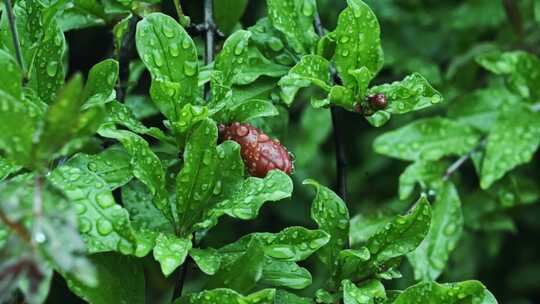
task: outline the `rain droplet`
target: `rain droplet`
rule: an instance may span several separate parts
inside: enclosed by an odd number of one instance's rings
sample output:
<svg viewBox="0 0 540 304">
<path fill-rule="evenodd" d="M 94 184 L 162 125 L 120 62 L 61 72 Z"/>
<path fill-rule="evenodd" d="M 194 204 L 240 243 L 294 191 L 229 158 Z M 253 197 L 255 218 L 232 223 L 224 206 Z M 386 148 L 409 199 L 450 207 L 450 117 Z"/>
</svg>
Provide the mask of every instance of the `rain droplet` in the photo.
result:
<svg viewBox="0 0 540 304">
<path fill-rule="evenodd" d="M 168 38 L 173 38 L 174 36 L 174 31 L 172 27 L 171 29 L 171 27 L 167 25 L 163 25 L 163 34 Z"/>
<path fill-rule="evenodd" d="M 50 61 L 47 65 L 46 69 L 46 73 L 51 77 L 53 77 L 56 75 L 58 68 L 58 62 L 56 61 Z"/>
<path fill-rule="evenodd" d="M 100 218 L 97 222 L 97 229 L 98 233 L 104 236 L 105 236 L 111 233 L 113 229 L 113 227 L 110 221 L 106 220 L 107 219 Z"/>
<path fill-rule="evenodd" d="M 186 76 L 193 76 L 196 74 L 197 70 L 197 62 L 193 61 L 187 61 L 185 62 L 184 63 L 184 72 Z"/>
</svg>

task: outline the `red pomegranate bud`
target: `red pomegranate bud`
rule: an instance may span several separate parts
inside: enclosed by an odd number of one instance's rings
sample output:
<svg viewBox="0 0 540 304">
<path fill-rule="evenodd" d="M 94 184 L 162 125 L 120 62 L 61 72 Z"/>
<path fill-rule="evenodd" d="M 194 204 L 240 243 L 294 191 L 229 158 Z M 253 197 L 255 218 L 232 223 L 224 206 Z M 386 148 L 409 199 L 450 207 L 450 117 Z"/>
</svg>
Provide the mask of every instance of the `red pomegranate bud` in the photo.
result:
<svg viewBox="0 0 540 304">
<path fill-rule="evenodd" d="M 376 110 L 380 110 L 386 108 L 388 104 L 387 98 L 385 94 L 383 93 L 379 93 L 377 94 L 368 96 L 366 98 L 372 108 Z"/>
<path fill-rule="evenodd" d="M 232 140 L 238 143 L 241 149 L 241 155 L 250 175 L 258 177 L 265 177 L 270 170 L 277 169 L 282 171 L 290 175 L 293 170 L 293 165 L 290 154 L 284 146 L 276 139 L 272 139 L 260 130 L 249 124 L 241 124 L 236 122 L 227 126 L 223 124 L 219 126 L 220 137 L 224 140 Z"/>
</svg>

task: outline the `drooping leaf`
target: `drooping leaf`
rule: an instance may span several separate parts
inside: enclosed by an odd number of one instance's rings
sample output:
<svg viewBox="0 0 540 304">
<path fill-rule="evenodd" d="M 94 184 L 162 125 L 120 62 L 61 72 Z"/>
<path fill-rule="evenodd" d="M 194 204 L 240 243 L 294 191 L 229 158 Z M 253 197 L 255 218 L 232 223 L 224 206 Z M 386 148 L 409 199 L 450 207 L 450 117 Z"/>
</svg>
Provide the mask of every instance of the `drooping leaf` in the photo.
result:
<svg viewBox="0 0 540 304">
<path fill-rule="evenodd" d="M 345 245 L 348 239 L 349 229 L 349 213 L 345 202 L 331 190 L 315 181 L 307 179 L 302 183 L 312 185 L 316 191 L 316 195 L 313 201 L 311 209 L 311 217 L 318 225 L 321 230 L 325 231 L 330 235 L 330 239 L 326 245 L 318 251 L 319 256 L 322 262 L 332 268 L 336 261 L 339 252 Z"/>
<path fill-rule="evenodd" d="M 268 14 L 270 20 L 275 29 L 281 32 L 287 39 L 288 43 L 297 54 L 308 54 L 314 51 L 317 38 L 313 27 L 314 13 L 317 8 L 314 0 L 267 0 Z"/>
<path fill-rule="evenodd" d="M 295 65 L 289 72 L 289 73 L 280 80 L 278 84 L 281 87 L 282 97 L 284 101 L 287 105 L 291 105 L 295 96 L 299 89 L 313 84 L 328 92 L 330 91 L 330 75 L 329 71 L 330 63 L 325 59 L 317 55 L 308 55 L 302 57 L 300 62 Z"/>
<path fill-rule="evenodd" d="M 377 153 L 405 160 L 437 160 L 448 155 L 464 155 L 473 149 L 478 143 L 480 139 L 480 134 L 469 126 L 441 117 L 432 117 L 434 118 L 420 119 L 397 130 L 385 133 L 377 138 L 374 142 L 374 148 Z"/>
<path fill-rule="evenodd" d="M 82 29 L 95 26 L 105 25 L 106 19 L 104 8 L 98 0 L 74 0 L 73 5 L 66 9 L 60 16 L 58 21 L 63 31 Z"/>
<path fill-rule="evenodd" d="M 266 263 L 265 263 L 260 281 L 261 284 L 278 287 L 285 287 L 293 289 L 303 289 L 312 284 L 312 276 L 308 270 L 299 266 L 294 262 L 281 261 L 271 260 L 267 259 Z"/>
<path fill-rule="evenodd" d="M 257 99 L 251 99 L 237 104 L 230 108 L 228 112 L 229 121 L 238 122 L 247 122 L 252 119 L 260 117 L 265 117 L 278 115 L 279 113 L 277 109 L 271 102 L 263 100 Z"/>
<path fill-rule="evenodd" d="M 161 269 L 164 275 L 168 276 L 179 266 L 184 263 L 189 251 L 192 246 L 191 240 L 183 238 L 179 238 L 173 235 L 163 234 L 165 233 L 160 233 L 155 242 L 156 242 L 155 247 L 153 251 L 154 258 L 160 263 Z"/>
<path fill-rule="evenodd" d="M 460 239 L 463 228 L 463 215 L 461 209 L 461 202 L 455 186 L 451 182 L 447 182 L 439 188 L 436 197 L 436 201 L 432 210 L 432 220 L 429 231 L 426 237 L 416 250 L 409 254 L 408 257 L 415 270 L 415 279 L 420 280 L 435 281 L 444 269 L 452 252 Z"/>
<path fill-rule="evenodd" d="M 285 75 L 289 71 L 289 67 L 285 65 L 274 62 L 265 57 L 263 53 L 258 49 L 254 47 L 248 47 L 247 54 L 246 62 L 241 67 L 239 72 L 233 78 L 233 84 L 244 85 L 251 84 L 262 76 L 266 76 L 276 78 Z"/>
<path fill-rule="evenodd" d="M 417 183 L 420 185 L 422 190 L 433 190 L 438 189 L 441 185 L 444 174 L 449 165 L 441 161 L 418 161 L 408 166 L 399 177 L 399 197 L 402 201 L 407 198 L 412 194 Z"/>
<path fill-rule="evenodd" d="M 482 189 L 487 189 L 496 181 L 502 177 L 509 171 L 521 164 L 529 162 L 532 158 L 540 143 L 540 112 L 535 112 L 524 105 L 515 105 L 511 107 L 504 108 L 497 118 L 487 138 L 485 154 L 481 168 L 481 184 Z"/>
<path fill-rule="evenodd" d="M 354 76 L 349 72 L 360 68 L 365 67 L 370 71 L 372 76 L 376 75 L 383 65 L 383 52 L 381 47 L 379 23 L 375 15 L 369 7 L 362 0 L 347 0 L 348 7 L 340 13 L 338 20 L 336 29 L 331 34 L 333 39 L 337 44 L 335 50 L 334 59 L 336 64 L 336 68 L 345 86 L 350 87 L 356 86 L 356 81 Z"/>
<path fill-rule="evenodd" d="M 150 148 L 148 143 L 141 137 L 129 131 L 123 130 L 117 130 L 106 127 L 100 129 L 99 134 L 102 136 L 115 139 L 121 142 L 127 151 L 131 156 L 131 162 L 134 176 L 146 185 L 150 190 L 154 197 L 153 201 L 156 207 L 172 222 L 173 217 L 168 195 L 165 188 L 165 175 L 164 170 L 159 159 Z"/>
<path fill-rule="evenodd" d="M 107 59 L 95 65 L 89 70 L 88 78 L 81 97 L 82 101 L 87 103 L 87 106 L 91 104 L 103 104 L 108 102 L 115 98 L 115 86 L 118 78 L 119 68 L 118 62 L 112 59 Z"/>
</svg>

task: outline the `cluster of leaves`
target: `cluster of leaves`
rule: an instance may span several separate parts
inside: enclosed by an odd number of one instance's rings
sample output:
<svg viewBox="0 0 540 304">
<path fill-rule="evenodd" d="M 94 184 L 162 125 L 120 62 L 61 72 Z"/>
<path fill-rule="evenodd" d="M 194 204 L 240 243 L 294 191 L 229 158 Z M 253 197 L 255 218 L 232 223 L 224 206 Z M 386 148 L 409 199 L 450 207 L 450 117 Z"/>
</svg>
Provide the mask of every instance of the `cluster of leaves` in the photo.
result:
<svg viewBox="0 0 540 304">
<path fill-rule="evenodd" d="M 493 296 L 480 281 L 437 283 L 462 236 L 465 223 L 480 223 L 485 216 L 495 220 L 497 229 L 515 229 L 502 210 L 535 201 L 538 195 L 521 196 L 521 177 L 510 172 L 517 166 L 530 161 L 540 142 L 540 120 L 537 101 L 540 60 L 530 53 L 492 50 L 474 56 L 478 64 L 497 76 L 489 85 L 448 106 L 447 115 L 420 119 L 378 137 L 373 143 L 375 152 L 412 162 L 400 176 L 399 196 L 408 212 L 375 217 L 361 213 L 351 218 L 347 204 L 326 186 L 299 173 L 295 178 L 316 190 L 310 211 L 316 230 L 294 225 L 275 233 L 255 232 L 213 247 L 202 245 L 224 215 L 237 220 L 254 220 L 265 202 L 280 201 L 293 195 L 293 179 L 277 169 L 260 178 L 247 176 L 237 142 L 218 140 L 218 123 L 248 122 L 276 134 L 288 115 L 287 109 L 303 92 L 313 97 L 300 122 L 308 126 L 310 119 L 322 117 L 323 109 L 336 106 L 363 115 L 372 126 L 381 127 L 395 114 L 404 114 L 441 104 L 442 96 L 421 74 L 413 72 L 399 81 L 371 84 L 384 66 L 379 21 L 368 5 L 360 0 L 350 0 L 339 15 L 335 29 L 326 33 L 314 27 L 318 10 L 316 0 L 266 0 L 268 15 L 246 30 L 237 25 L 247 1 L 235 0 L 230 13 L 216 7 L 218 27 L 228 35 L 214 61 L 204 66 L 199 47 L 204 44 L 185 30 L 189 21 L 177 8 L 182 25 L 170 16 L 157 11 L 158 1 L 64 1 L 18 0 L 13 9 L 22 54 L 18 65 L 18 46 L 14 42 L 12 25 L 3 13 L 0 28 L 0 63 L 6 71 L 0 83 L 0 257 L 0 302 L 19 291 L 29 303 L 45 302 L 54 271 L 64 278 L 71 292 L 91 303 L 145 303 L 145 273 L 141 258 L 151 256 L 159 265 L 162 276 L 180 280 L 172 274 L 191 260 L 204 276 L 201 289 L 172 300 L 176 303 L 381 303 L 497 303 Z M 108 58 L 94 65 L 85 80 L 77 73 L 65 83 L 67 47 L 64 32 L 112 23 L 117 60 Z M 447 157 L 471 158 L 481 182 L 476 195 L 492 205 L 462 204 Z M 323 127 L 293 145 L 299 167 L 309 166 L 330 127 Z M 312 286 L 313 276 L 303 263 L 313 255 L 324 269 L 317 291 L 308 295 L 291 292 Z M 395 290 L 387 287 L 401 275 L 400 266 L 405 256 L 413 267 L 416 284 Z M 386 94 L 387 108 L 371 112 L 364 98 L 377 93 Z M 149 92 L 139 96 L 134 88 L 145 69 L 150 75 Z M 126 63 L 121 53 L 134 38 L 139 59 Z M 120 66 L 129 65 L 129 80 L 121 79 Z M 416 183 L 423 188 L 419 199 L 411 203 Z M 149 127 L 141 120 L 158 116 L 159 124 Z M 116 90 L 127 90 L 127 98 L 123 100 Z M 130 25 L 137 20 L 135 33 Z M 472 229 L 487 229 L 479 224 Z M 431 204 L 427 196 L 436 196 Z"/>
</svg>

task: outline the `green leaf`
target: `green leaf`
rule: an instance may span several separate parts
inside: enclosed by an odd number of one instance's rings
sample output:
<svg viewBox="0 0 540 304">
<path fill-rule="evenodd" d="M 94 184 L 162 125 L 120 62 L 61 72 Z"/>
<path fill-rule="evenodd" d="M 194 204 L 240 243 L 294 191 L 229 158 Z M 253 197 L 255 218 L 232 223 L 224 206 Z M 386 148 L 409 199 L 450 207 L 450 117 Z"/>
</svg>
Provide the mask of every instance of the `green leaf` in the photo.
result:
<svg viewBox="0 0 540 304">
<path fill-rule="evenodd" d="M 98 0 L 74 0 L 73 5 L 65 10 L 59 17 L 60 17 L 58 21 L 61 27 L 64 32 L 72 30 L 82 29 L 95 26 L 105 25 L 106 22 L 104 8 Z"/>
<path fill-rule="evenodd" d="M 350 249 L 341 251 L 339 255 L 338 266 L 338 271 L 336 274 L 337 279 L 350 279 L 354 281 L 366 278 L 373 274 L 380 273 L 398 265 L 400 257 L 414 250 L 422 241 L 427 234 L 430 226 L 431 218 L 431 209 L 426 198 L 422 196 L 408 213 L 402 216 L 397 216 L 392 222 L 388 223 L 367 241 L 364 246 L 357 250 Z"/>
<path fill-rule="evenodd" d="M 315 33 L 313 25 L 314 19 L 314 13 L 317 8 L 315 0 L 267 0 L 268 14 L 270 20 L 274 28 L 284 34 L 287 39 L 288 43 L 297 54 L 308 54 L 314 51 L 318 38 Z"/>
<path fill-rule="evenodd" d="M 167 192 L 165 188 L 165 173 L 163 168 L 159 159 L 150 148 L 148 143 L 141 137 L 129 131 L 123 130 L 117 130 L 109 128 L 101 128 L 99 134 L 102 136 L 115 139 L 121 142 L 127 151 L 131 156 L 131 162 L 134 176 L 146 185 L 150 190 L 153 195 L 153 200 L 156 207 L 173 223 L 173 216 Z"/>
<path fill-rule="evenodd" d="M 216 170 L 218 162 L 218 154 L 216 149 L 217 133 L 217 128 L 214 122 L 209 119 L 204 119 L 195 128 L 190 136 L 184 151 L 184 165 L 182 169 L 178 174 L 176 180 L 176 211 L 178 215 L 179 223 L 179 229 L 183 235 L 187 235 L 192 232 L 192 226 L 201 219 L 203 213 L 208 207 L 208 201 L 211 196 L 217 181 L 217 174 Z"/>
<path fill-rule="evenodd" d="M 480 134 L 470 127 L 461 123 L 440 117 L 432 117 L 434 118 L 420 119 L 397 130 L 386 133 L 376 138 L 373 145 L 376 152 L 381 154 L 400 159 L 409 160 L 437 160 L 445 156 L 452 155 L 464 155 L 473 149 L 478 143 L 480 139 Z"/>
<path fill-rule="evenodd" d="M 207 106 L 198 106 L 190 104 L 186 104 L 183 108 L 180 109 L 178 117 L 179 117 L 178 121 L 172 122 L 171 127 L 175 133 L 178 142 L 180 142 L 180 146 L 183 146 L 187 136 L 189 135 L 189 133 L 197 123 L 206 119 L 209 117 L 209 112 Z"/>
<path fill-rule="evenodd" d="M 141 264 L 132 257 L 124 256 L 112 253 L 102 253 L 88 256 L 97 269 L 97 279 L 98 285 L 94 287 L 89 286 L 68 275 L 64 275 L 69 288 L 74 293 L 86 301 L 95 304 L 121 303 L 123 302 L 137 304 L 141 304 L 145 303 L 145 285 L 144 270 Z"/>
<path fill-rule="evenodd" d="M 197 89 L 197 73 L 198 67 L 196 47 L 193 41 L 187 33 L 172 17 L 159 13 L 151 13 L 138 23 L 136 34 L 136 44 L 138 52 L 142 60 L 150 72 L 153 78 L 173 82 L 180 83 L 183 89 L 192 93 Z"/>
<path fill-rule="evenodd" d="M 197 248 L 192 248 L 188 253 L 198 266 L 200 270 L 209 275 L 213 275 L 219 270 L 221 263 L 221 258 L 216 249 L 210 248 L 203 249 Z"/>
<path fill-rule="evenodd" d="M 63 165 L 56 168 L 49 176 L 49 180 L 67 196 L 73 203 L 77 212 L 79 229 L 90 253 L 109 251 L 118 251 L 124 254 L 133 254 L 137 243 L 135 233 L 129 221 L 128 212 L 115 202 L 111 192 L 112 188 L 107 183 L 105 179 L 92 170 L 98 167 L 91 164 L 96 163 L 101 159 L 83 154 L 78 154 Z"/>
<path fill-rule="evenodd" d="M 38 139 L 34 149 L 34 157 L 35 161 L 40 162 L 46 161 L 52 154 L 60 149 L 63 145 L 69 141 L 76 131 L 78 126 L 80 109 L 82 102 L 80 96 L 82 89 L 82 77 L 77 73 L 66 85 L 60 92 L 57 99 L 49 106 L 45 114 L 43 124 L 40 129 Z M 39 162 L 38 166 L 43 165 Z"/>
<path fill-rule="evenodd" d="M 275 300 L 274 304 L 313 304 L 313 300 L 309 298 L 300 297 L 292 293 L 282 290 L 277 290 L 275 296 Z"/>
<path fill-rule="evenodd" d="M 394 304 L 406 304 L 416 302 L 431 304 L 438 304 L 442 303 L 447 304 L 473 303 L 492 304 L 496 304 L 497 302 L 489 293 L 483 284 L 477 281 L 471 281 L 473 280 L 454 283 L 439 284 L 435 282 L 422 282 L 408 288 L 404 291 L 395 299 Z"/>
<path fill-rule="evenodd" d="M 232 86 L 233 79 L 242 69 L 243 65 L 248 61 L 248 42 L 251 35 L 251 32 L 243 30 L 239 30 L 227 38 L 227 39 L 224 43 L 223 47 L 216 58 L 214 64 L 214 70 L 219 71 L 223 73 L 223 84 L 228 87 Z"/>
<path fill-rule="evenodd" d="M 240 72 L 233 76 L 233 82 L 235 84 L 244 85 L 251 84 L 262 76 L 266 76 L 276 78 L 283 76 L 289 71 L 289 67 L 282 64 L 275 63 L 264 56 L 259 49 L 253 47 L 249 47 L 247 53 L 247 58 L 245 63 L 241 65 Z"/>
<path fill-rule="evenodd" d="M 279 113 L 276 107 L 271 102 L 263 100 L 257 99 L 250 99 L 237 104 L 231 107 L 228 111 L 228 115 L 229 121 L 240 122 L 247 122 L 252 119 L 260 117 L 265 117 L 278 115 Z"/>
<path fill-rule="evenodd" d="M 388 84 L 383 84 L 369 88 L 368 95 L 383 93 L 387 97 L 388 105 L 386 109 L 377 111 L 374 115 L 391 114 L 402 114 L 423 109 L 439 103 L 443 100 L 442 95 L 430 85 L 428 81 L 421 75 L 417 73 L 415 73 L 406 77 L 402 80 Z M 385 123 L 386 121 L 381 122 Z"/>
<path fill-rule="evenodd" d="M 151 136 L 159 140 L 163 143 L 168 143 L 176 146 L 175 140 L 171 138 L 166 135 L 159 129 L 155 127 L 147 127 L 139 121 L 128 107 L 124 104 L 116 101 L 112 101 L 107 105 L 108 107 L 109 116 L 107 120 L 109 122 L 122 125 L 132 131 L 137 133 Z"/>
<path fill-rule="evenodd" d="M 6 92 L 0 90 L 0 121 L 3 121 L 0 125 L 0 149 L 6 152 L 7 159 L 12 160 L 15 164 L 27 166 L 31 164 L 31 154 L 33 143 L 33 139 L 34 133 L 38 127 L 39 121 L 43 111 L 41 106 L 30 99 L 17 100 Z"/>
<path fill-rule="evenodd" d="M 224 213 L 232 217 L 245 220 L 253 219 L 257 217 L 259 210 L 265 202 L 272 201 L 278 201 L 285 198 L 290 197 L 293 189 L 293 185 L 289 176 L 285 173 L 279 170 L 272 170 L 264 178 L 250 177 L 244 180 L 233 189 L 231 195 L 227 197 L 216 205 L 209 213 L 210 217 L 218 217 Z"/>
<path fill-rule="evenodd" d="M 320 248 L 327 244 L 330 239 L 330 235 L 322 230 L 311 230 L 301 227 L 289 227 L 270 238 L 264 238 L 266 243 L 264 249 L 267 256 L 280 260 L 293 261 L 300 261 L 307 258 Z"/>
<path fill-rule="evenodd" d="M 16 61 L 11 55 L 4 51 L 0 49 L 0 70 L 5 72 L 0 75 L 0 90 L 10 95 L 18 100 L 22 99 L 22 73 Z"/>
<path fill-rule="evenodd" d="M 293 289 L 303 289 L 312 284 L 312 277 L 309 271 L 293 262 L 270 260 L 268 259 L 264 266 L 262 276 L 259 283 L 266 285 L 280 287 L 285 287 Z"/>
<path fill-rule="evenodd" d="M 262 242 L 256 239 L 252 239 L 244 253 L 241 256 L 229 263 L 224 265 L 223 262 L 219 271 L 211 278 L 206 287 L 206 289 L 211 289 L 217 286 L 221 286 L 233 289 L 242 292 L 247 292 L 253 288 L 262 276 L 263 268 L 265 260 Z"/>
<path fill-rule="evenodd" d="M 214 17 L 216 24 L 221 31 L 227 35 L 230 35 L 234 28 L 238 23 L 244 12 L 247 6 L 248 2 L 247 0 L 231 0 L 227 1 L 215 1 L 214 6 Z"/>
<path fill-rule="evenodd" d="M 160 79 L 153 79 L 151 85 L 149 94 L 150 94 L 152 100 L 159 110 L 169 121 L 176 122 L 180 116 L 179 113 L 183 106 L 191 101 L 184 96 L 183 93 L 184 88 L 181 83 L 173 82 Z"/>
<path fill-rule="evenodd" d="M 443 181 L 442 179 L 449 165 L 445 162 L 437 161 L 417 161 L 407 167 L 400 176 L 399 181 L 399 196 L 400 200 L 405 200 L 413 193 L 416 183 L 420 184 L 422 190 L 432 190 L 440 188 Z"/>
<path fill-rule="evenodd" d="M 330 235 L 330 239 L 326 245 L 318 251 L 319 257 L 323 263 L 332 268 L 336 261 L 339 252 L 345 245 L 347 241 L 349 232 L 349 213 L 345 202 L 331 190 L 313 180 L 309 179 L 302 182 L 312 186 L 316 189 L 316 194 L 311 207 L 311 217 L 318 225 L 321 230 L 325 231 Z"/>
<path fill-rule="evenodd" d="M 29 72 L 30 74 L 28 86 L 34 89 L 42 100 L 47 103 L 51 103 L 56 97 L 57 91 L 63 86 L 65 77 L 64 72 L 63 57 L 66 47 L 66 43 L 64 35 L 57 23 L 53 19 L 48 26 L 44 28 L 43 36 L 37 45 L 35 58 Z M 29 63 L 31 61 L 25 61 Z"/>
<path fill-rule="evenodd" d="M 11 174 L 16 172 L 21 169 L 21 167 L 12 163 L 12 162 L 2 157 L 0 157 L 0 181 L 1 181 Z"/>
<path fill-rule="evenodd" d="M 355 245 L 365 243 L 380 230 L 384 229 L 385 226 L 392 221 L 394 217 L 391 215 L 380 212 L 375 213 L 371 213 L 365 214 L 360 213 L 351 218 L 350 225 L 350 231 L 349 236 L 351 247 L 355 248 Z"/>
<path fill-rule="evenodd" d="M 416 250 L 409 254 L 408 258 L 415 270 L 415 279 L 422 280 L 433 281 L 437 279 L 444 269 L 448 261 L 450 255 L 457 245 L 461 237 L 464 222 L 459 195 L 454 185 L 449 182 L 445 182 L 438 190 L 432 213 L 432 222 L 428 233 L 426 237 Z"/>
<path fill-rule="evenodd" d="M 486 189 L 502 177 L 509 171 L 521 164 L 529 162 L 532 158 L 540 143 L 540 112 L 535 112 L 525 106 L 515 105 L 503 109 L 499 115 L 488 136 L 484 158 L 482 162 L 481 173 L 481 188 Z"/>
<path fill-rule="evenodd" d="M 381 47 L 379 23 L 375 15 L 369 7 L 362 0 L 347 0 L 348 7 L 341 12 L 338 19 L 336 28 L 332 34 L 332 38 L 337 42 L 334 57 L 336 68 L 346 87 L 356 87 L 356 82 L 355 77 L 349 72 L 365 66 L 374 77 L 382 67 L 383 63 L 383 52 Z"/>
<path fill-rule="evenodd" d="M 192 246 L 191 240 L 183 238 L 179 238 L 173 235 L 160 233 L 155 242 L 156 242 L 153 252 L 154 257 L 160 264 L 163 275 L 168 276 L 179 266 L 183 264 Z"/>
<path fill-rule="evenodd" d="M 496 86 L 475 91 L 449 104 L 448 116 L 451 118 L 476 128 L 487 134 L 492 128 L 502 107 L 517 103 L 522 100 L 519 96 L 512 94 L 507 88 Z"/>
<path fill-rule="evenodd" d="M 329 74 L 330 63 L 325 59 L 317 55 L 307 55 L 302 57 L 300 61 L 292 68 L 286 76 L 282 77 L 278 84 L 281 89 L 281 95 L 284 101 L 287 105 L 291 105 L 294 100 L 295 96 L 300 88 L 307 87 L 313 84 L 328 92 L 330 91 L 330 72 Z"/>
<path fill-rule="evenodd" d="M 206 290 L 196 294 L 191 294 L 183 297 L 175 301 L 174 304 L 212 304 L 216 303 L 229 304 L 274 304 L 275 290 L 273 289 L 264 289 L 255 293 L 251 294 L 247 296 L 243 296 L 237 292 L 231 289 L 219 288 L 220 289 Z"/>
<path fill-rule="evenodd" d="M 87 81 L 83 91 L 81 99 L 87 103 L 86 106 L 90 104 L 103 104 L 108 102 L 115 98 L 115 88 L 118 77 L 119 70 L 119 66 L 118 62 L 112 59 L 107 59 L 93 66 L 89 72 Z"/>
<path fill-rule="evenodd" d="M 343 298 L 344 304 L 374 304 L 386 300 L 386 296 L 385 289 L 381 282 L 376 280 L 370 280 L 357 286 L 349 280 L 345 280 L 341 283 L 343 291 Z"/>
<path fill-rule="evenodd" d="M 499 52 L 491 52 L 483 54 L 477 57 L 476 60 L 479 64 L 488 70 L 498 75 L 507 75 L 509 84 L 512 90 L 519 94 L 523 97 L 528 98 L 531 102 L 535 102 L 540 96 L 540 85 L 537 84 L 540 82 L 540 61 L 535 55 L 522 51 L 516 51 L 512 52 L 507 52 L 503 53 Z"/>
</svg>

